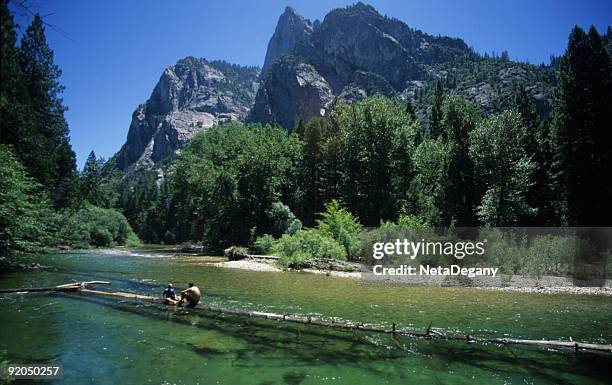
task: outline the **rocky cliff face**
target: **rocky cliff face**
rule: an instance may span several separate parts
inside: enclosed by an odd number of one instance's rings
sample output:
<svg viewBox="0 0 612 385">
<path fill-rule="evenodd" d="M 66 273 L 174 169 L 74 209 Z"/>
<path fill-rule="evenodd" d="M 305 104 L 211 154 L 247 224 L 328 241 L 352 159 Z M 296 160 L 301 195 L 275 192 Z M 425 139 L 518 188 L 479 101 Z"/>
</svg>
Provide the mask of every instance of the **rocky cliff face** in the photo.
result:
<svg viewBox="0 0 612 385">
<path fill-rule="evenodd" d="M 481 104 L 486 113 L 505 107 L 518 80 L 533 85 L 532 94 L 548 101 L 548 87 L 555 77 L 546 78 L 533 66 L 494 59 L 485 60 L 470 49 L 464 41 L 456 38 L 433 36 L 411 28 L 401 21 L 380 15 L 373 7 L 360 3 L 332 11 L 314 28 L 292 10 L 282 15 L 275 33 L 270 41 L 265 66 L 266 70 L 249 119 L 258 122 L 277 122 L 291 131 L 300 118 L 308 119 L 326 114 L 332 101 L 336 99 L 351 101 L 362 99 L 377 92 L 405 100 L 412 100 L 432 87 L 436 79 L 444 79 L 446 87 Z"/>
<path fill-rule="evenodd" d="M 286 7 L 285 11 L 279 18 L 275 31 L 268 44 L 262 72 L 264 75 L 278 57 L 294 49 L 296 45 L 312 33 L 313 29 L 312 23 L 308 20 L 297 14 L 295 10 L 290 7 Z"/>
<path fill-rule="evenodd" d="M 290 6 L 285 9 L 269 42 L 263 69 L 241 67 L 223 62 L 187 57 L 164 71 L 149 100 L 134 111 L 126 143 L 109 164 L 122 170 L 152 168 L 171 158 L 198 132 L 206 130 L 215 124 L 232 120 L 247 120 L 264 123 L 275 122 L 291 131 L 300 118 L 307 120 L 315 116 L 326 116 L 335 100 L 356 101 L 377 93 L 413 103 L 421 116 L 425 116 L 435 80 L 442 79 L 448 92 L 459 94 L 477 102 L 487 114 L 509 106 L 517 83 L 525 83 L 541 111 L 545 111 L 550 101 L 550 91 L 555 78 L 554 69 L 477 55 L 462 39 L 430 35 L 409 27 L 399 20 L 380 15 L 373 7 L 359 3 L 352 6 L 331 11 L 322 22 L 312 22 L 300 16 Z"/>
<path fill-rule="evenodd" d="M 220 122 L 244 119 L 253 105 L 258 85 L 259 69 L 242 67 L 218 61 L 210 61 L 188 57 L 165 69 L 159 81 L 147 102 L 137 108 L 133 115 L 126 142 L 114 158 L 114 165 L 121 170 L 148 168 L 173 156 L 197 133 L 205 130 Z"/>
</svg>

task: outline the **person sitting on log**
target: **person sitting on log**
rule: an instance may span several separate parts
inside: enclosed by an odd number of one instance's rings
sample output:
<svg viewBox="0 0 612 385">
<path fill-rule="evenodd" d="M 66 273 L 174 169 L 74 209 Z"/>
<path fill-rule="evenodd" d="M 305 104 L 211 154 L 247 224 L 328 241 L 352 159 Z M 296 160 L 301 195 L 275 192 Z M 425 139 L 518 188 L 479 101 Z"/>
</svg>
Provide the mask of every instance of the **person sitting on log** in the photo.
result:
<svg viewBox="0 0 612 385">
<path fill-rule="evenodd" d="M 172 283 L 168 283 L 167 287 L 166 288 L 163 293 L 164 301 L 165 304 L 176 305 L 179 301 L 176 295 L 175 289 L 173 287 Z"/>
<path fill-rule="evenodd" d="M 179 306 L 186 302 L 186 307 L 195 308 L 199 302 L 201 297 L 201 293 L 198 287 L 192 283 L 188 283 L 188 289 L 181 291 L 181 297 L 178 303 Z"/>
</svg>

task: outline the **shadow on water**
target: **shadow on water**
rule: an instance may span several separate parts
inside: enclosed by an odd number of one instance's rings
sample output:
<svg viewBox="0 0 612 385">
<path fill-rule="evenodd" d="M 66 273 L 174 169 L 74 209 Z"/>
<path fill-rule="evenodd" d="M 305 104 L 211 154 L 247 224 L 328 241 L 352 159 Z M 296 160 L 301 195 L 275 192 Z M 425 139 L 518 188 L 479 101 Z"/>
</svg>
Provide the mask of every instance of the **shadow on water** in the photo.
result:
<svg viewBox="0 0 612 385">
<path fill-rule="evenodd" d="M 438 341 L 401 337 L 393 341 L 389 337 L 374 336 L 361 332 L 354 333 L 336 330 L 327 330 L 311 325 L 295 325 L 214 313 L 198 312 L 196 321 L 190 310 L 169 308 L 150 304 L 139 304 L 67 294 L 54 294 L 67 298 L 99 305 L 150 319 L 186 325 L 244 341 L 246 346 L 231 351 L 190 343 L 171 342 L 178 348 L 189 350 L 203 357 L 233 355 L 237 367 L 254 367 L 261 365 L 248 359 L 254 355 L 273 356 L 278 360 L 266 360 L 266 366 L 298 368 L 323 363 L 334 366 L 346 365 L 368 371 L 378 375 L 387 375 L 386 371 L 377 369 L 377 362 L 397 361 L 398 365 L 410 365 L 410 360 L 425 359 L 430 363 L 444 362 L 451 366 L 467 366 L 509 375 L 519 374 L 563 385 L 572 383 L 566 375 L 577 375 L 606 382 L 607 376 L 606 368 L 612 363 L 611 355 L 575 353 L 568 351 L 550 351 L 539 348 L 522 347 L 514 349 L 508 346 L 488 345 L 475 345 L 454 341 Z M 299 384 L 303 379 L 300 372 L 285 373 L 284 382 Z M 404 374 L 396 373 L 397 377 L 404 378 Z"/>
<path fill-rule="evenodd" d="M 129 302 L 115 302 L 109 299 L 94 298 L 61 293 L 56 295 L 76 300 L 90 303 L 151 319 L 187 325 L 208 331 L 213 331 L 229 337 L 242 339 L 250 345 L 248 349 L 238 350 L 237 355 L 246 354 L 272 352 L 283 346 L 292 349 L 300 347 L 309 347 L 313 350 L 299 359 L 311 363 L 325 359 L 345 364 L 352 362 L 366 352 L 368 360 L 375 360 L 404 357 L 404 353 L 390 351 L 383 346 L 377 346 L 378 354 L 372 354 L 371 345 L 357 335 L 353 336 L 340 333 L 321 333 L 312 326 L 304 327 L 282 324 L 277 322 L 204 312 L 197 312 L 197 322 L 194 322 L 194 315 L 188 309 L 180 309 L 176 311 L 158 305 L 144 304 L 136 304 Z M 199 347 L 193 344 L 191 349 L 200 354 L 224 354 L 225 350 L 221 350 Z M 359 353 L 349 347 L 360 348 Z M 292 350 L 292 358 L 296 356 L 296 351 Z M 307 356 L 314 353 L 310 361 Z M 328 344 L 331 339 L 336 344 Z M 320 349 L 331 350 L 331 353 Z M 172 312 L 168 318 L 168 311 Z"/>
<path fill-rule="evenodd" d="M 512 346 L 495 344 L 479 345 L 468 344 L 464 342 L 453 341 L 447 343 L 444 348 L 430 344 L 423 344 L 419 349 L 422 354 L 438 358 L 451 364 L 467 365 L 489 371 L 502 372 L 509 374 L 517 373 L 517 369 L 526 376 L 535 377 L 551 383 L 562 385 L 573 385 L 572 381 L 567 379 L 566 375 L 571 374 L 599 380 L 605 383 L 609 377 L 608 367 L 612 362 L 612 354 L 549 350 L 537 347 Z"/>
</svg>

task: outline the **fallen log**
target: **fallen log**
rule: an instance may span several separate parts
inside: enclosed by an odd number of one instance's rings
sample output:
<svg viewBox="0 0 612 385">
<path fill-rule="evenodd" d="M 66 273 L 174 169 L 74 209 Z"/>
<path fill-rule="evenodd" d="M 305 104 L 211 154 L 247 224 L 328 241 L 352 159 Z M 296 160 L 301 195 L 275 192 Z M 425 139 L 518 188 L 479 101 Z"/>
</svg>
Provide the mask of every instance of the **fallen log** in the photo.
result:
<svg viewBox="0 0 612 385">
<path fill-rule="evenodd" d="M 105 281 L 87 281 L 83 282 L 78 282 L 55 286 L 49 287 L 29 287 L 9 289 L 0 289 L 0 293 L 26 292 L 40 292 L 71 291 L 75 291 L 84 288 L 88 285 L 101 284 L 111 284 L 111 282 Z"/>
<path fill-rule="evenodd" d="M 321 327 L 388 334 L 395 336 L 456 341 L 464 341 L 468 343 L 475 343 L 505 345 L 528 345 L 555 348 L 570 348 L 576 351 L 584 351 L 612 353 L 612 344 L 598 344 L 567 341 L 536 340 L 504 338 L 483 338 L 471 336 L 446 335 L 431 329 L 431 325 L 423 332 L 396 328 L 394 323 L 392 328 L 388 328 L 343 322 L 327 321 L 316 318 L 293 315 L 243 310 L 241 309 L 216 307 L 206 304 L 201 304 L 192 309 L 252 318 L 256 318 L 303 324 L 309 324 Z M 109 292 L 80 288 L 76 293 L 87 295 L 102 296 L 128 300 L 140 301 L 163 304 L 163 300 L 159 298 L 132 293 L 118 292 Z"/>
<path fill-rule="evenodd" d="M 278 260 L 279 256 L 250 254 L 249 249 L 242 247 L 236 246 L 232 246 L 225 249 L 224 252 L 224 256 L 231 260 L 251 259 L 258 260 Z"/>
</svg>

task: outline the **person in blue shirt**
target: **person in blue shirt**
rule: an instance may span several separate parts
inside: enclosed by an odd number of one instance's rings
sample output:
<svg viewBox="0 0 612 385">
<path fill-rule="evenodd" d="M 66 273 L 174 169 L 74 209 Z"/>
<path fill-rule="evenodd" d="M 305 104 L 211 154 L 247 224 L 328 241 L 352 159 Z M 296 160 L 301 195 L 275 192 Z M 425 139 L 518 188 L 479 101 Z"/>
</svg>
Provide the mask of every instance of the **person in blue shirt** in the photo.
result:
<svg viewBox="0 0 612 385">
<path fill-rule="evenodd" d="M 167 287 L 166 288 L 163 293 L 164 301 L 165 304 L 169 304 L 174 305 L 178 303 L 179 302 L 177 298 L 175 290 L 173 287 L 172 283 L 168 283 Z"/>
</svg>

